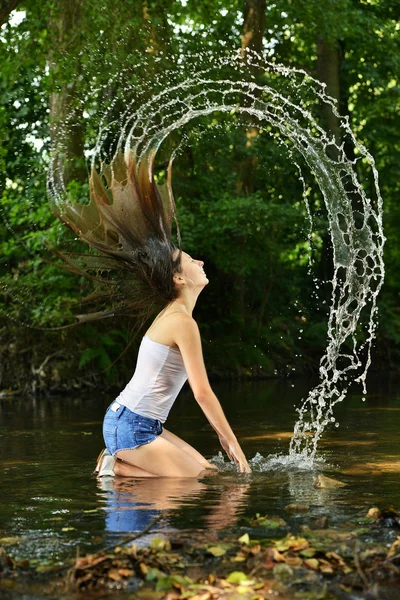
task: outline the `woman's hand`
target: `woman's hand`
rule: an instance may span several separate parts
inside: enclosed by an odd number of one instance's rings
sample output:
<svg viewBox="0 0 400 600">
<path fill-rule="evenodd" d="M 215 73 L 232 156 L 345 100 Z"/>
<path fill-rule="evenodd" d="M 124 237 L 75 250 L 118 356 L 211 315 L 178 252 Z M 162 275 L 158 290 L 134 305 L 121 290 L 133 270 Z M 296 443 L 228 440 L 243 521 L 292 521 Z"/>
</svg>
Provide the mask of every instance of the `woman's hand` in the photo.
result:
<svg viewBox="0 0 400 600">
<path fill-rule="evenodd" d="M 250 473 L 251 471 L 245 456 L 236 438 L 235 438 L 229 442 L 222 436 L 218 436 L 222 447 L 225 451 L 229 459 L 234 461 L 237 465 L 239 469 L 239 472 L 243 472 Z"/>
</svg>

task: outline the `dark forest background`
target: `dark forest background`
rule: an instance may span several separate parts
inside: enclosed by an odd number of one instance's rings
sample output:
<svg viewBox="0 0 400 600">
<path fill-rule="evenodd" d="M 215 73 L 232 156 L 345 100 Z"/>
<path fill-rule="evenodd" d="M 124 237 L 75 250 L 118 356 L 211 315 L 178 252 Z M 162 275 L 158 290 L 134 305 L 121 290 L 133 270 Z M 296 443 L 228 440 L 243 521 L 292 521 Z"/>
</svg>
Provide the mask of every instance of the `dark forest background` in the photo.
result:
<svg viewBox="0 0 400 600">
<path fill-rule="evenodd" d="M 112 76 L 123 69 L 132 83 L 156 80 L 159 73 L 175 67 L 182 55 L 198 55 L 205 49 L 217 56 L 233 49 L 264 51 L 270 60 L 303 69 L 327 85 L 327 91 L 338 101 L 341 114 L 348 115 L 353 131 L 375 157 L 385 207 L 386 259 L 387 278 L 379 303 L 380 314 L 372 368 L 378 370 L 398 370 L 400 347 L 400 312 L 397 270 L 400 266 L 400 194 L 400 3 L 396 0 L 199 0 L 40 0 L 1 0 L 0 5 L 0 212 L 0 389 L 53 392 L 86 386 L 95 390 L 122 385 L 133 372 L 138 340 L 130 345 L 133 322 L 110 320 L 52 332 L 41 328 L 61 324 L 70 313 L 73 301 L 87 292 L 85 282 L 48 263 L 47 245 L 69 236 L 51 213 L 45 189 L 50 145 L 66 134 L 59 126 L 73 111 L 76 123 L 63 140 L 68 156 L 64 175 L 72 194 L 83 197 L 87 194 L 87 169 L 83 152 L 96 133 L 100 111 L 113 98 Z M 290 159 L 268 133 L 252 127 L 234 127 L 227 118 L 214 127 L 203 124 L 202 135 L 194 136 L 174 164 L 173 183 L 185 250 L 204 261 L 211 283 L 204 291 L 196 311 L 202 335 L 207 366 L 211 374 L 222 377 L 284 376 L 316 372 L 325 346 L 332 260 L 327 221 L 320 193 L 311 183 L 308 192 L 314 219 L 312 246 L 313 269 L 308 273 L 307 215 L 302 198 L 303 186 Z M 321 106 L 320 122 L 339 136 L 334 115 Z"/>
</svg>

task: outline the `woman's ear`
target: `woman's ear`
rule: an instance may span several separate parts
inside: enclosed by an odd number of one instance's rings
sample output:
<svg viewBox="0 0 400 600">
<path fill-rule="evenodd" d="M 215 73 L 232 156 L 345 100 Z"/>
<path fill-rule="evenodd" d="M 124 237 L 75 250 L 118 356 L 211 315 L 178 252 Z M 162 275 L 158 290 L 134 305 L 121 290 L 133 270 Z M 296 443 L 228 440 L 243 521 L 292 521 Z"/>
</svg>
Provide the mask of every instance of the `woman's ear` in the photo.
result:
<svg viewBox="0 0 400 600">
<path fill-rule="evenodd" d="M 183 276 L 178 273 L 177 273 L 173 275 L 173 280 L 175 284 L 179 285 L 183 285 L 185 282 L 185 280 Z"/>
</svg>

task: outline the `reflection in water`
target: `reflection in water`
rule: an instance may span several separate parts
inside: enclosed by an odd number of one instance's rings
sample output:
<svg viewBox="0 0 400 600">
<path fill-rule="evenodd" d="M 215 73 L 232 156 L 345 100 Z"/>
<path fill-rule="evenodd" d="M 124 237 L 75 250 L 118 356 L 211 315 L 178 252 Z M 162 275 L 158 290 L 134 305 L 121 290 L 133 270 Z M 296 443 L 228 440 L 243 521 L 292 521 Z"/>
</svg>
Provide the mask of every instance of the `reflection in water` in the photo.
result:
<svg viewBox="0 0 400 600">
<path fill-rule="evenodd" d="M 386 457 L 391 460 L 381 460 L 374 462 L 367 462 L 357 463 L 348 468 L 343 471 L 346 474 L 354 475 L 370 473 L 372 475 L 378 475 L 382 473 L 400 473 L 400 462 L 398 454 L 396 455 Z"/>
<path fill-rule="evenodd" d="M 201 491 L 205 491 L 205 485 L 196 479 L 164 478 L 135 479 L 115 477 L 105 477 L 98 480 L 98 488 L 104 492 L 103 497 L 105 501 L 104 508 L 106 512 L 105 526 L 107 531 L 112 533 L 141 531 L 147 526 L 158 516 L 165 515 L 167 521 L 167 512 L 180 507 L 186 498 L 194 501 Z"/>
<path fill-rule="evenodd" d="M 137 479 L 114 477 L 105 477 L 98 480 L 98 488 L 102 491 L 103 507 L 106 512 L 105 525 L 107 533 L 117 533 L 142 531 L 157 517 L 164 517 L 158 523 L 157 527 L 171 531 L 171 513 L 180 510 L 185 504 L 200 505 L 209 488 L 207 479 L 217 482 L 219 488 L 216 500 L 211 509 L 204 517 L 205 528 L 216 530 L 235 524 L 241 509 L 247 504 L 247 492 L 251 482 L 243 481 L 239 482 L 225 478 L 221 479 L 218 473 L 214 473 L 203 480 L 188 478 L 157 478 Z"/>
<path fill-rule="evenodd" d="M 0 400 L 0 472 L 2 499 L 0 514 L 1 537 L 17 539 L 7 550 L 12 556 L 44 559 L 50 556 L 55 560 L 75 555 L 78 545 L 81 553 L 92 552 L 135 533 L 161 513 L 162 519 L 153 529 L 167 533 L 177 530 L 187 536 L 212 538 L 216 531 L 245 524 L 257 514 L 282 517 L 294 529 L 321 516 L 328 516 L 331 525 L 364 514 L 373 504 L 399 506 L 400 387 L 398 379 L 380 378 L 370 382 L 371 395 L 364 404 L 360 395 L 354 394 L 339 407 L 340 428 L 327 434 L 321 445 L 325 461 L 307 473 L 272 458 L 287 451 L 287 436 L 293 419 L 294 405 L 309 388 L 309 382 L 297 380 L 293 389 L 290 381 L 215 383 L 215 389 L 248 457 L 252 457 L 253 473 L 249 476 L 238 475 L 234 467 L 221 456 L 218 440 L 204 420 L 189 389 L 179 396 L 169 419 L 170 429 L 195 447 L 208 458 L 212 456 L 221 470 L 200 480 L 158 478 L 143 480 L 122 478 L 100 482 L 90 476 L 96 456 L 101 448 L 101 422 L 110 397 L 76 398 L 15 398 L 11 401 Z M 314 479 L 320 471 L 346 483 L 346 488 L 314 489 Z M 310 509 L 306 515 L 289 515 L 284 508 L 291 503 L 309 504 Z"/>
<path fill-rule="evenodd" d="M 309 472 L 297 473 L 288 471 L 288 490 L 292 498 L 292 502 L 316 507 L 321 506 L 325 512 L 329 509 L 330 505 L 335 503 L 340 495 L 340 490 L 338 493 L 338 489 L 342 490 L 342 488 L 323 489 L 315 487 L 315 473 Z M 332 489 L 334 490 L 332 494 Z"/>
</svg>

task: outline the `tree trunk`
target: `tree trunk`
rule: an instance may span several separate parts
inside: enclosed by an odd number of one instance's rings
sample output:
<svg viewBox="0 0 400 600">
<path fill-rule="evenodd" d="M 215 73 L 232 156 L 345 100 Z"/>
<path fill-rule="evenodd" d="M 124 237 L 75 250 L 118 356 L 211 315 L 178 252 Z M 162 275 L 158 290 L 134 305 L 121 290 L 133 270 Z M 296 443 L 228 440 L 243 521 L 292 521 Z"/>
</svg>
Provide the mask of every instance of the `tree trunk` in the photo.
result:
<svg viewBox="0 0 400 600">
<path fill-rule="evenodd" d="M 242 56 L 246 56 L 246 50 L 256 51 L 259 55 L 262 51 L 263 36 L 265 27 L 265 20 L 266 0 L 245 0 L 244 18 L 242 34 L 241 40 Z"/>
<path fill-rule="evenodd" d="M 351 116 L 349 110 L 349 83 L 346 76 L 346 72 L 344 68 L 345 62 L 345 44 L 342 40 L 340 43 L 340 52 L 341 62 L 339 71 L 340 79 L 340 88 L 339 92 L 340 96 L 340 114 L 344 115 L 348 115 L 351 123 Z M 349 159 L 353 161 L 355 159 L 354 144 L 347 135 L 344 140 L 344 148 L 346 155 Z"/>
<path fill-rule="evenodd" d="M 317 40 L 317 78 L 322 82 L 326 84 L 326 92 L 336 100 L 340 102 L 340 63 L 341 59 L 339 45 L 335 42 L 330 42 L 319 36 Z M 333 112 L 329 104 L 323 103 L 321 106 L 321 116 L 322 124 L 329 133 L 333 134 L 336 144 L 340 145 L 341 137 L 339 119 Z M 337 158 L 337 151 L 333 148 L 329 148 L 331 158 Z"/>
<path fill-rule="evenodd" d="M 50 93 L 50 134 L 53 147 L 62 160 L 62 171 L 60 175 L 66 185 L 73 180 L 84 183 L 87 179 L 87 173 L 84 156 L 84 142 L 83 109 L 79 105 L 79 100 L 77 88 L 77 80 L 80 69 L 80 62 L 78 57 L 73 51 L 73 44 L 80 32 L 81 10 L 82 4 L 81 0 L 56 0 L 55 12 L 50 19 L 50 26 L 53 31 L 53 36 L 55 47 L 49 54 L 49 64 L 54 80 L 58 83 L 59 91 Z M 62 57 L 65 52 L 69 52 L 69 61 L 73 61 L 74 69 L 69 64 L 67 74 L 61 64 Z"/>
<path fill-rule="evenodd" d="M 261 54 L 263 46 L 263 38 L 265 26 L 265 18 L 266 4 L 265 0 L 246 0 L 245 4 L 243 26 L 241 40 L 241 45 L 242 55 L 244 59 L 248 64 L 255 77 L 261 74 L 255 66 L 251 64 L 251 53 L 247 54 L 247 50 Z M 254 181 L 258 163 L 257 156 L 248 156 L 242 163 L 240 169 L 241 175 L 238 182 L 238 188 L 241 193 L 250 194 L 254 192 Z M 245 133 L 247 139 L 246 144 L 246 148 L 251 149 L 257 139 L 259 132 L 258 127 L 248 127 Z"/>
<path fill-rule="evenodd" d="M 265 29 L 265 16 L 266 4 L 265 0 L 245 0 L 241 41 L 241 49 L 244 60 L 249 64 L 249 68 L 257 79 L 260 74 L 257 68 L 251 64 L 251 52 L 262 53 L 264 29 Z M 237 186 L 240 193 L 245 194 L 250 194 L 254 192 L 254 184 L 255 176 L 258 164 L 258 156 L 251 155 L 244 158 L 238 167 L 239 176 Z M 237 293 L 236 298 L 238 305 L 240 316 L 244 320 L 246 316 L 246 307 L 245 294 L 246 290 L 245 279 L 242 275 L 237 278 Z M 245 130 L 246 142 L 246 148 L 250 151 L 259 134 L 259 128 L 250 126 Z M 243 237 L 243 245 L 247 242 Z M 249 54 L 247 50 L 251 51 Z"/>
</svg>

